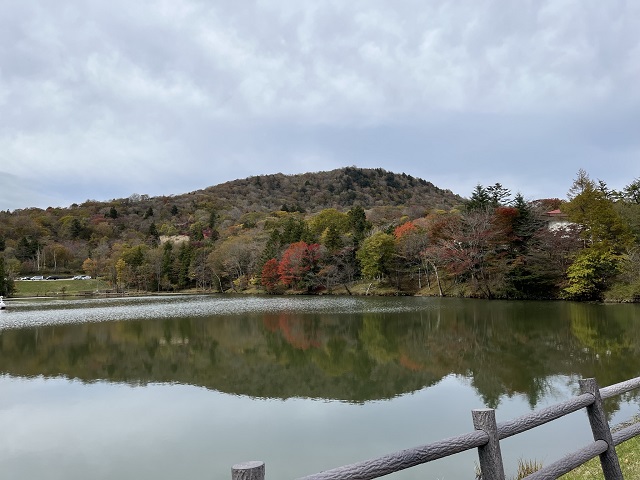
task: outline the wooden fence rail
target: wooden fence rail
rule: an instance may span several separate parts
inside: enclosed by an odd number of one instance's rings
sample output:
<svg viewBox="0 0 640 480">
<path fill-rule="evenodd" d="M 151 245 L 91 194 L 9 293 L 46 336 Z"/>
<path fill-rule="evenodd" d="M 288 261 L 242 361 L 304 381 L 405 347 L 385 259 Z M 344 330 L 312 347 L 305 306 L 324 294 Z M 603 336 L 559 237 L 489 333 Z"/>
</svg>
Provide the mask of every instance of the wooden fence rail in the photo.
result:
<svg viewBox="0 0 640 480">
<path fill-rule="evenodd" d="M 586 407 L 593 435 L 593 442 L 526 477 L 527 480 L 541 480 L 554 479 L 573 470 L 598 455 L 605 480 L 623 480 L 615 446 L 640 434 L 640 423 L 635 423 L 612 434 L 609 424 L 604 413 L 603 400 L 640 388 L 640 376 L 614 385 L 599 389 L 594 378 L 579 380 L 581 395 L 497 425 L 493 408 L 472 410 L 474 431 L 421 446 L 396 452 L 377 458 L 339 467 L 304 477 L 297 480 L 369 480 L 472 449 L 477 448 L 483 480 L 504 480 L 505 476 L 500 448 L 500 441 L 557 419 Z M 265 480 L 264 462 L 248 462 L 232 466 L 232 480 Z"/>
</svg>

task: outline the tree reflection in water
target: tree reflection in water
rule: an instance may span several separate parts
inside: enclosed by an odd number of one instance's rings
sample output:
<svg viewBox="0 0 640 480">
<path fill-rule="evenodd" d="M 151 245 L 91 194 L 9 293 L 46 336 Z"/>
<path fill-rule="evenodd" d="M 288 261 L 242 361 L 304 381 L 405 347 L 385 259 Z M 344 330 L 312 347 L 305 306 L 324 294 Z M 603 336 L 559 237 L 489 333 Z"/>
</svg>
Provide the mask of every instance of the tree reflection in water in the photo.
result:
<svg viewBox="0 0 640 480">
<path fill-rule="evenodd" d="M 295 397 L 331 399 L 357 403 L 389 398 L 423 389 L 452 374 L 465 377 L 489 407 L 498 407 L 502 398 L 524 394 L 533 409 L 548 392 L 550 378 L 560 376 L 595 377 L 602 387 L 640 374 L 640 330 L 636 317 L 638 306 L 626 305 L 611 306 L 556 302 L 497 302 L 448 299 L 421 299 L 430 308 L 415 308 L 404 311 L 301 313 L 292 311 L 119 321 L 4 330 L 0 336 L 0 372 L 15 376 L 64 376 L 88 381 L 103 380 L 136 384 L 167 382 L 197 385 L 233 394 L 280 399 Z M 608 408 L 615 412 L 617 404 L 609 402 Z"/>
</svg>

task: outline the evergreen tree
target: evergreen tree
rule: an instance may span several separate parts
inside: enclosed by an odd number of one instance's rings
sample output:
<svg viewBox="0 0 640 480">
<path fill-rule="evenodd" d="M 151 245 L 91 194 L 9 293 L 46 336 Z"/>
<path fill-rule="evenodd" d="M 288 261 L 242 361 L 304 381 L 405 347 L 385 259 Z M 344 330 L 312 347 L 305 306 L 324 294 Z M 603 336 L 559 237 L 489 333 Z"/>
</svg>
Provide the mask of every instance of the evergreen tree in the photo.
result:
<svg viewBox="0 0 640 480">
<path fill-rule="evenodd" d="M 74 239 L 81 238 L 83 235 L 83 227 L 79 219 L 77 218 L 73 218 L 70 225 L 70 230 L 71 238 Z"/>
<path fill-rule="evenodd" d="M 368 231 L 372 228 L 372 224 L 366 219 L 366 214 L 362 206 L 357 205 L 351 208 L 348 213 L 349 221 L 353 238 L 353 242 L 354 246 L 358 246 L 362 241 Z"/>
<path fill-rule="evenodd" d="M 13 280 L 7 273 L 5 266 L 5 259 L 2 257 L 0 257 L 0 296 L 10 296 L 15 290 L 15 286 Z"/>
<path fill-rule="evenodd" d="M 208 223 L 208 227 L 213 230 L 217 227 L 219 216 L 216 210 L 212 209 L 209 216 Z"/>
<path fill-rule="evenodd" d="M 181 244 L 180 249 L 178 256 L 178 274 L 177 283 L 178 287 L 182 289 L 187 287 L 190 283 L 189 273 L 189 269 L 192 259 L 194 253 L 191 244 L 185 242 Z"/>
<path fill-rule="evenodd" d="M 640 178 L 636 178 L 633 182 L 623 188 L 622 194 L 623 198 L 627 201 L 636 204 L 640 204 Z"/>
<path fill-rule="evenodd" d="M 196 241 L 200 241 L 204 239 L 203 228 L 204 230 L 204 225 L 200 222 L 196 222 L 191 225 L 190 230 L 190 235 L 192 239 Z"/>
<path fill-rule="evenodd" d="M 280 233 L 278 229 L 274 229 L 271 233 L 267 241 L 264 249 L 260 258 L 260 269 L 271 259 L 275 259 L 279 258 L 281 249 L 282 242 Z"/>
<path fill-rule="evenodd" d="M 633 236 L 628 225 L 617 212 L 612 201 L 602 189 L 591 180 L 585 171 L 581 169 L 569 192 L 570 201 L 562 209 L 567 212 L 571 221 L 579 225 L 586 248 L 576 256 L 567 271 L 568 285 L 564 291 L 568 298 L 584 300 L 589 299 L 600 299 L 604 290 L 610 285 L 612 279 L 619 270 L 622 255 L 633 242 Z"/>
<path fill-rule="evenodd" d="M 291 217 L 289 217 L 286 221 L 283 227 L 283 231 L 280 238 L 282 244 L 285 245 L 294 243 L 298 242 L 302 240 L 305 233 L 306 225 L 304 221 Z"/>
<path fill-rule="evenodd" d="M 613 249 L 613 253 L 620 253 L 632 242 L 632 236 L 628 224 L 624 222 L 614 207 L 613 201 L 602 192 L 583 170 L 580 170 L 569 192 L 570 201 L 563 206 L 563 210 L 568 214 L 570 221 L 580 225 L 585 242 L 590 246 L 606 244 L 603 249 Z"/>
<path fill-rule="evenodd" d="M 518 212 L 513 225 L 514 233 L 519 242 L 526 243 L 534 233 L 544 226 L 544 221 L 535 214 L 531 206 L 524 198 L 522 194 L 519 191 L 514 198 L 513 202 L 513 206 Z"/>
<path fill-rule="evenodd" d="M 24 235 L 18 242 L 15 249 L 14 254 L 17 259 L 23 262 L 30 259 L 34 257 L 38 247 L 37 241 L 32 241 Z"/>
<path fill-rule="evenodd" d="M 510 190 L 504 187 L 500 183 L 496 183 L 492 186 L 487 187 L 486 192 L 489 196 L 490 200 L 490 203 L 493 208 L 497 208 L 501 206 L 505 206 L 509 204 L 508 199 L 511 194 Z"/>
<path fill-rule="evenodd" d="M 152 241 L 155 245 L 157 245 L 159 238 L 159 233 L 157 229 L 156 224 L 153 222 L 149 225 L 148 234 L 151 237 Z"/>
<path fill-rule="evenodd" d="M 167 277 L 171 283 L 177 283 L 176 279 L 174 278 L 172 268 L 174 261 L 173 248 L 173 244 L 170 242 L 166 242 L 163 247 L 162 262 L 162 275 Z"/>
<path fill-rule="evenodd" d="M 595 184 L 584 169 L 579 169 L 577 176 L 574 180 L 572 185 L 568 193 L 568 198 L 571 200 L 577 196 L 587 191 L 595 190 Z"/>
<path fill-rule="evenodd" d="M 481 184 L 477 184 L 472 193 L 470 199 L 466 202 L 465 206 L 467 211 L 482 210 L 486 210 L 493 205 L 492 197 L 485 187 L 484 188 Z"/>
</svg>

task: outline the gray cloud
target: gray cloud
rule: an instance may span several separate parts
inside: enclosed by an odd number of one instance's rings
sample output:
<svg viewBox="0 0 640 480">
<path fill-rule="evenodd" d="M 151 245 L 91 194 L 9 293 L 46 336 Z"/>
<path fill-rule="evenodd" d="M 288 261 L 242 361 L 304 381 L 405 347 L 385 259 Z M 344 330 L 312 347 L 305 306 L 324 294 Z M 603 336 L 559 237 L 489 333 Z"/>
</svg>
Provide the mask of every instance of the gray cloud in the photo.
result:
<svg viewBox="0 0 640 480">
<path fill-rule="evenodd" d="M 110 199 L 135 193 L 178 194 L 244 176 L 278 172 L 299 173 L 352 165 L 401 170 L 466 195 L 478 181 L 486 185 L 498 181 L 530 197 L 564 195 L 579 167 L 619 188 L 640 175 L 637 127 L 640 114 L 640 39 L 640 5 L 626 2 L 528 1 L 515 3 L 491 1 L 386 2 L 370 1 L 307 3 L 269 0 L 244 4 L 190 0 L 130 2 L 41 1 L 4 3 L 0 11 L 0 209 L 69 204 L 90 199 Z"/>
</svg>

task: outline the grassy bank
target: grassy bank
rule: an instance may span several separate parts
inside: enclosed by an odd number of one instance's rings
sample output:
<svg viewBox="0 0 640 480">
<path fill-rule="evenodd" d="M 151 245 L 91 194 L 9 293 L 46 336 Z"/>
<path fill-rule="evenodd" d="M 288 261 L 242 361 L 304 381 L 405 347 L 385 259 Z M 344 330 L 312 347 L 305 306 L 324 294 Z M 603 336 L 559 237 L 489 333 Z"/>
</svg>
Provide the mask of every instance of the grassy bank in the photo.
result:
<svg viewBox="0 0 640 480">
<path fill-rule="evenodd" d="M 91 279 L 93 280 L 80 280 L 65 279 L 65 280 L 15 281 L 16 292 L 12 296 L 18 297 L 56 296 L 67 295 L 89 295 L 97 292 L 104 292 L 110 288 L 109 284 L 101 280 Z"/>
<path fill-rule="evenodd" d="M 640 478 L 640 437 L 635 437 L 623 443 L 616 448 L 620 463 L 622 472 L 625 479 L 636 479 Z M 593 480 L 604 479 L 599 459 L 597 457 L 566 475 L 559 477 L 563 480 Z"/>
</svg>

